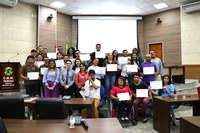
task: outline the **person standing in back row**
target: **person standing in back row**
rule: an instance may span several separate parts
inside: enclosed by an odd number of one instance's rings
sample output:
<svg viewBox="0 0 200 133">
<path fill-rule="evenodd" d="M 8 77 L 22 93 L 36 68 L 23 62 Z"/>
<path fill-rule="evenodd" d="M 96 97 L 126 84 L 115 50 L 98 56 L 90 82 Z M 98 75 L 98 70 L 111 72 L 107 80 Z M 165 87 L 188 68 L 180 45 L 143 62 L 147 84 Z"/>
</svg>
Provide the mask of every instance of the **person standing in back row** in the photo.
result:
<svg viewBox="0 0 200 133">
<path fill-rule="evenodd" d="M 150 51 L 151 58 L 151 62 L 152 62 L 156 65 L 158 73 L 158 74 L 155 78 L 155 80 L 158 80 L 158 75 L 162 75 L 163 68 L 163 64 L 160 58 L 156 57 L 156 55 L 155 51 Z"/>
<path fill-rule="evenodd" d="M 96 58 L 96 53 L 97 52 L 100 52 L 101 50 L 101 44 L 97 43 L 99 44 L 96 44 L 96 52 L 94 52 L 93 51 L 90 55 L 90 60 L 91 58 L 90 64 L 92 64 L 94 59 Z M 98 58 L 99 61 L 98 66 L 101 67 L 102 67 L 104 62 L 104 58 Z"/>
</svg>

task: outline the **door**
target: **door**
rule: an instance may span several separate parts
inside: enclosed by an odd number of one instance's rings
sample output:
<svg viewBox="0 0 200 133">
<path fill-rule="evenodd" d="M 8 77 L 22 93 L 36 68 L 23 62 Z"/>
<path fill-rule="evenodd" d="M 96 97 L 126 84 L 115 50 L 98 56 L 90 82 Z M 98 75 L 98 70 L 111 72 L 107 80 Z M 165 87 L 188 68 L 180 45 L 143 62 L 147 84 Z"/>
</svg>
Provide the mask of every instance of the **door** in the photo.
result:
<svg viewBox="0 0 200 133">
<path fill-rule="evenodd" d="M 151 50 L 152 51 L 155 51 L 156 55 L 156 57 L 160 58 L 162 62 L 164 61 L 163 58 L 163 54 L 162 43 L 150 43 L 149 46 L 149 54 Z"/>
</svg>

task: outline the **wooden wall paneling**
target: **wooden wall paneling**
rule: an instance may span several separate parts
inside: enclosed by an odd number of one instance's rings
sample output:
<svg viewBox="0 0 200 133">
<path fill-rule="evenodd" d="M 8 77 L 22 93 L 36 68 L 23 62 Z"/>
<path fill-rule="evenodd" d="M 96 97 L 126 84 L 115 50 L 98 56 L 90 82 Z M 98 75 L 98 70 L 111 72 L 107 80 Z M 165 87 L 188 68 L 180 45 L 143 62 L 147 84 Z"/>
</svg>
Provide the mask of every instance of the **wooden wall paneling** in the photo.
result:
<svg viewBox="0 0 200 133">
<path fill-rule="evenodd" d="M 200 66 L 198 63 L 197 65 L 193 64 L 189 65 L 191 64 L 184 65 L 185 67 L 185 78 L 188 79 L 198 79 L 200 82 Z"/>
<path fill-rule="evenodd" d="M 147 51 L 147 44 L 157 42 L 163 42 L 164 52 L 163 50 L 164 54 L 165 64 L 166 66 L 181 65 L 181 40 L 180 17 L 180 9 L 176 9 L 172 10 L 146 16 L 143 17 L 143 26 L 139 25 L 138 24 L 139 32 L 142 28 L 143 30 L 143 41 L 140 40 L 139 44 L 141 49 L 142 48 L 143 48 L 142 53 L 142 55 L 145 55 Z M 159 18 L 162 20 L 162 23 L 158 24 L 156 20 Z"/>
</svg>

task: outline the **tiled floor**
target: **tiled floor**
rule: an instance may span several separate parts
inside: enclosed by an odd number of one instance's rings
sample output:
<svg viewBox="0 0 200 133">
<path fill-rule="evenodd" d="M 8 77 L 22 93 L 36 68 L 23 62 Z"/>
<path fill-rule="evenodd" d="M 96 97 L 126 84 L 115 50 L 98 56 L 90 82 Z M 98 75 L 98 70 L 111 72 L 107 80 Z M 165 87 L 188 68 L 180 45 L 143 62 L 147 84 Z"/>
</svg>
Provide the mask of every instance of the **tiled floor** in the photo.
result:
<svg viewBox="0 0 200 133">
<path fill-rule="evenodd" d="M 136 126 L 132 126 L 130 123 L 128 127 L 124 127 L 125 132 L 128 133 L 156 133 L 158 132 L 154 130 L 153 127 L 153 118 L 151 118 L 149 117 L 147 122 L 145 123 L 144 123 L 140 121 L 138 123 Z M 188 106 L 180 106 L 179 108 L 175 110 L 175 116 L 178 118 L 182 116 L 192 116 L 192 107 Z M 171 133 L 179 133 L 180 123 L 180 121 L 178 120 L 176 120 L 176 126 L 171 125 Z"/>
</svg>

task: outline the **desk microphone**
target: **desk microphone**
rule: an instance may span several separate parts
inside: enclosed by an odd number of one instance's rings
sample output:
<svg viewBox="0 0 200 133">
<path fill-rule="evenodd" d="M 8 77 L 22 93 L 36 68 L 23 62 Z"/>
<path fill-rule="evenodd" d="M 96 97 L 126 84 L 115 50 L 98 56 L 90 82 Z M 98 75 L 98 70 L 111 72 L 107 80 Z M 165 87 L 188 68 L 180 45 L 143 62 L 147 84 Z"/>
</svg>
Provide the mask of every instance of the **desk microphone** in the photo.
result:
<svg viewBox="0 0 200 133">
<path fill-rule="evenodd" d="M 8 61 L 9 63 L 11 58 L 12 59 L 18 56 L 20 54 L 18 53 L 14 56 L 9 58 Z"/>
<path fill-rule="evenodd" d="M 88 129 L 88 125 L 85 120 L 82 119 L 81 121 L 81 125 L 83 125 L 83 127 L 87 130 Z"/>
</svg>

